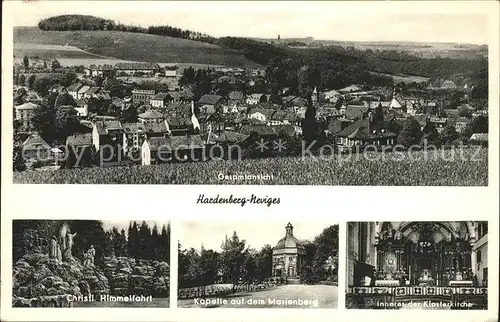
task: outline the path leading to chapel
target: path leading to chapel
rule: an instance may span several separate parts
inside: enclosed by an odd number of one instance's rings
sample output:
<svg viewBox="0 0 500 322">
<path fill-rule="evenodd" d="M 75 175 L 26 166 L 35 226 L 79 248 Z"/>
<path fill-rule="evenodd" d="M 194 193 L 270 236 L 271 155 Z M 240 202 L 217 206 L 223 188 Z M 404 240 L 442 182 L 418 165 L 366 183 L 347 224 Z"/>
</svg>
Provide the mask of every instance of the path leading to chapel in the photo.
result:
<svg viewBox="0 0 500 322">
<path fill-rule="evenodd" d="M 338 289 L 336 286 L 322 285 L 283 285 L 271 290 L 260 291 L 256 292 L 242 292 L 223 297 L 228 302 L 227 304 L 211 305 L 208 307 L 215 308 L 298 308 L 315 308 L 311 305 L 301 305 L 297 303 L 301 301 L 316 302 L 318 308 L 336 308 L 338 299 Z M 192 298 L 188 300 L 180 300 L 177 307 L 206 307 L 203 305 L 195 304 Z M 294 304 L 285 304 L 287 303 L 296 303 Z"/>
</svg>

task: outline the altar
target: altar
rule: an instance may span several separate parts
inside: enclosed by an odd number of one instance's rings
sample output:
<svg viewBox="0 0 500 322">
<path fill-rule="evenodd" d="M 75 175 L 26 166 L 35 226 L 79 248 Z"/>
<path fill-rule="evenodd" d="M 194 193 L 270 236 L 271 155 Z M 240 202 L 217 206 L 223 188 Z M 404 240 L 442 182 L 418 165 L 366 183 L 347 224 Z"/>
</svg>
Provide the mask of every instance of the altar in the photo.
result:
<svg viewBox="0 0 500 322">
<path fill-rule="evenodd" d="M 400 286 L 400 281 L 398 280 L 376 280 L 375 282 L 375 286 Z"/>
<path fill-rule="evenodd" d="M 424 269 L 421 274 L 420 278 L 418 280 L 418 285 L 421 286 L 434 286 L 435 284 L 435 282 L 432 276 L 432 274 L 429 269 Z"/>
<path fill-rule="evenodd" d="M 472 287 L 473 285 L 473 281 L 467 280 L 462 280 L 460 281 L 451 281 L 449 282 L 449 286 L 460 287 Z"/>
</svg>

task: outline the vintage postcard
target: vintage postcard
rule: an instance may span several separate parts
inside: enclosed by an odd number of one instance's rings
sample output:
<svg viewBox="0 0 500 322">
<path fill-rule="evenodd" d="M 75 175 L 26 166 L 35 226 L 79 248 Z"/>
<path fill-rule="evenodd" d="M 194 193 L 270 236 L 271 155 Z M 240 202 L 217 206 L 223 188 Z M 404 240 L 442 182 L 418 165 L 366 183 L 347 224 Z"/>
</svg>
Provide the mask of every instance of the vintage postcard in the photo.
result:
<svg viewBox="0 0 500 322">
<path fill-rule="evenodd" d="M 2 3 L 2 154 L 1 321 L 259 321 L 430 321 L 483 322 L 498 318 L 499 168 L 500 2 L 488 1 L 167 1 L 10 0 Z"/>
</svg>

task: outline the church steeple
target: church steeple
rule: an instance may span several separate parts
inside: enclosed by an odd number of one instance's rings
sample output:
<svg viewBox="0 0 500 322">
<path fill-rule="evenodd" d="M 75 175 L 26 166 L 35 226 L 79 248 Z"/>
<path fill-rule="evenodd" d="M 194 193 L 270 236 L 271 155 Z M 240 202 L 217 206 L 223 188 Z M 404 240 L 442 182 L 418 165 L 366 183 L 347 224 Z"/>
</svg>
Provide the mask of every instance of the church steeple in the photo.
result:
<svg viewBox="0 0 500 322">
<path fill-rule="evenodd" d="M 285 230 L 286 228 L 286 236 L 293 236 L 293 227 L 290 222 L 286 225 Z"/>
</svg>

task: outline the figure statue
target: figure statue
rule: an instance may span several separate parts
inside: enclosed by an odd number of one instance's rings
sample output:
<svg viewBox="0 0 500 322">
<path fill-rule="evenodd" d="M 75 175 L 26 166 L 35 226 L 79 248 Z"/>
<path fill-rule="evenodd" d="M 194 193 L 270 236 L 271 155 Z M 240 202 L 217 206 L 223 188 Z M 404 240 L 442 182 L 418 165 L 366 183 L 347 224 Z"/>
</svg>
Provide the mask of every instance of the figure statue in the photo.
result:
<svg viewBox="0 0 500 322">
<path fill-rule="evenodd" d="M 61 263 L 62 263 L 62 252 L 59 244 L 57 244 L 56 249 L 56 257 L 58 262 Z"/>
<path fill-rule="evenodd" d="M 57 259 L 57 239 L 55 235 L 53 235 L 50 241 L 49 248 L 49 258 Z"/>
<path fill-rule="evenodd" d="M 402 236 L 401 237 L 401 232 L 398 230 L 397 230 L 395 235 L 396 239 L 396 240 L 400 240 Z"/>
<path fill-rule="evenodd" d="M 91 245 L 89 249 L 84 255 L 85 260 L 84 262 L 84 266 L 93 266 L 94 264 L 95 253 L 95 249 L 93 245 Z"/>
<path fill-rule="evenodd" d="M 84 261 L 83 265 L 86 267 L 90 266 L 90 262 L 89 258 L 90 256 L 89 252 L 85 252 L 84 255 Z"/>
<path fill-rule="evenodd" d="M 93 245 L 91 245 L 89 251 L 90 255 L 90 259 L 92 266 L 94 263 L 95 253 L 96 253 L 95 249 Z"/>
<path fill-rule="evenodd" d="M 71 232 L 68 228 L 66 235 L 66 249 L 71 255 L 71 252 L 73 245 L 74 242 L 73 241 L 74 237 L 78 234 L 77 233 L 71 234 Z"/>
</svg>

